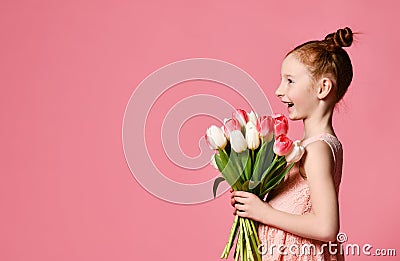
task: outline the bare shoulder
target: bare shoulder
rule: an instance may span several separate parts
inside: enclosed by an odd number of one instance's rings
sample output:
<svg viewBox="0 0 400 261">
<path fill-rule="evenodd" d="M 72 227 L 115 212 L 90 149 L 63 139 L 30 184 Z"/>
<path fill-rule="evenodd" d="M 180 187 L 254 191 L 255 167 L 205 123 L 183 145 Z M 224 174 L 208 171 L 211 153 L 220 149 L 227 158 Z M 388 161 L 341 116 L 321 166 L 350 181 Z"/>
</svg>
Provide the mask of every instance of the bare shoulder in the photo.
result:
<svg viewBox="0 0 400 261">
<path fill-rule="evenodd" d="M 321 140 L 310 143 L 305 149 L 305 153 L 302 159 L 302 171 L 304 171 L 308 179 L 311 176 L 317 175 L 320 176 L 331 175 L 333 171 L 334 158 L 330 147 L 325 141 Z"/>
</svg>

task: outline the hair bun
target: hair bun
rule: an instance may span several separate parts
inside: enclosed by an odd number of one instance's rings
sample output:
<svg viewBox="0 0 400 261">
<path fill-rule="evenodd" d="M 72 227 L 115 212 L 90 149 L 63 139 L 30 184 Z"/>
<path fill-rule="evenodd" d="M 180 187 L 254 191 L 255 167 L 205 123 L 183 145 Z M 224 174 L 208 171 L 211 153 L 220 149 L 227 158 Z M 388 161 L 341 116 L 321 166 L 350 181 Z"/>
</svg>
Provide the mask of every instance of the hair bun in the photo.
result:
<svg viewBox="0 0 400 261">
<path fill-rule="evenodd" d="M 353 40 L 353 35 L 352 30 L 348 27 L 343 28 L 345 29 L 339 29 L 334 33 L 329 34 L 325 37 L 325 41 L 335 46 L 332 47 L 348 47 L 352 44 Z"/>
</svg>

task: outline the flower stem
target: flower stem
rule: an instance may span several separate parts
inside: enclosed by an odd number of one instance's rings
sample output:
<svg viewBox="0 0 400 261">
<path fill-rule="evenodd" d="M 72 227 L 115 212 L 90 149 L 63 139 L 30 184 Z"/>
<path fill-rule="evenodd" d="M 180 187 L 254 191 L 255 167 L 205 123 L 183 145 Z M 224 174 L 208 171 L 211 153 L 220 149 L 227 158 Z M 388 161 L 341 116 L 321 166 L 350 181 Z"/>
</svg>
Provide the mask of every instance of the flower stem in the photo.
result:
<svg viewBox="0 0 400 261">
<path fill-rule="evenodd" d="M 250 232 L 249 221 L 248 219 L 244 219 L 243 226 L 243 228 L 245 236 L 245 247 L 246 245 L 245 251 L 247 258 L 247 260 L 254 261 L 254 259 L 250 242 L 250 237 L 251 239 Z"/>
<path fill-rule="evenodd" d="M 235 215 L 235 218 L 232 226 L 231 229 L 227 244 L 226 244 L 223 252 L 220 258 L 224 258 L 227 259 L 229 255 L 229 253 L 232 247 L 234 239 L 237 233 L 238 229 L 238 224 L 239 216 L 237 215 Z"/>
<path fill-rule="evenodd" d="M 257 261 L 261 261 L 261 257 L 259 251 L 258 253 L 258 249 L 260 242 L 259 243 L 258 233 L 255 224 L 256 223 L 252 220 L 248 219 L 245 221 L 247 221 L 248 231 L 250 231 L 249 236 L 252 251 L 253 259 L 254 257 Z"/>
<path fill-rule="evenodd" d="M 243 234 L 244 232 L 242 224 L 243 222 L 242 218 L 239 219 L 240 225 L 240 232 L 238 240 L 239 248 L 239 255 L 237 255 L 243 258 L 243 247 L 244 249 L 243 240 Z"/>
</svg>

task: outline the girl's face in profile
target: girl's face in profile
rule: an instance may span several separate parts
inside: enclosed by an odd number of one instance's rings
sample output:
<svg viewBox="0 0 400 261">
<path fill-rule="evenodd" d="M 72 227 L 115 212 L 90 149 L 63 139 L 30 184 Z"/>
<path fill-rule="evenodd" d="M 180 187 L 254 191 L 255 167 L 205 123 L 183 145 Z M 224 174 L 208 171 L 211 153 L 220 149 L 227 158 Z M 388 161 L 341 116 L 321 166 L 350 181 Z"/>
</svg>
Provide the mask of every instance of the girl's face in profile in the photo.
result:
<svg viewBox="0 0 400 261">
<path fill-rule="evenodd" d="M 290 54 L 283 60 L 281 71 L 281 82 L 275 93 L 282 101 L 288 105 L 289 118 L 292 120 L 299 120 L 304 119 L 311 115 L 315 111 L 318 100 L 315 92 L 314 83 L 307 67 L 302 63 L 298 59 L 294 54 Z"/>
</svg>

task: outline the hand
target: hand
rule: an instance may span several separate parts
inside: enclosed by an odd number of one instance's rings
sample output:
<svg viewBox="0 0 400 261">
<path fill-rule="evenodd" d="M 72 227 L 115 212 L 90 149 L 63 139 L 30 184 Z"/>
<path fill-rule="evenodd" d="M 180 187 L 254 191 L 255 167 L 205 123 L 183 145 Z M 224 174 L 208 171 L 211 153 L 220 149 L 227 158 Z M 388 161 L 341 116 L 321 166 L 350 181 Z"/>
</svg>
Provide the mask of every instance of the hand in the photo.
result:
<svg viewBox="0 0 400 261">
<path fill-rule="evenodd" d="M 243 191 L 232 191 L 231 198 L 231 203 L 234 208 L 234 214 L 237 214 L 238 216 L 252 219 L 256 221 L 263 222 L 265 217 L 272 208 L 267 202 L 262 201 L 259 197 L 252 193 Z"/>
</svg>

